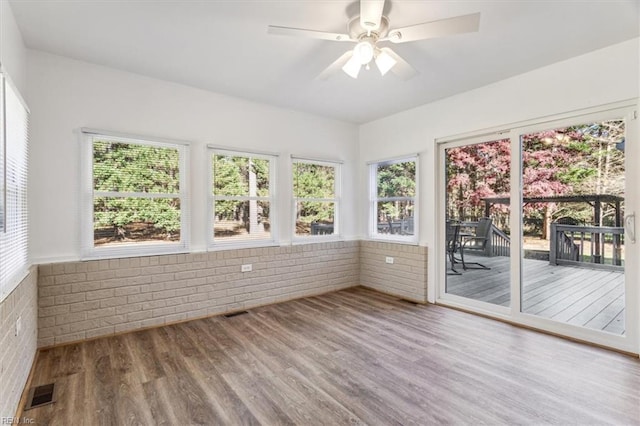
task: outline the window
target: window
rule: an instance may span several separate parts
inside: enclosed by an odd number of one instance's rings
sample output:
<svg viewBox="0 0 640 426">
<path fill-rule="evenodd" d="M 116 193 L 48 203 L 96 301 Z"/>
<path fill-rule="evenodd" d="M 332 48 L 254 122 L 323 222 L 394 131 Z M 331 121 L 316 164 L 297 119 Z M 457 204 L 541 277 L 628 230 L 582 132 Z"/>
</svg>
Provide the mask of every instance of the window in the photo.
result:
<svg viewBox="0 0 640 426">
<path fill-rule="evenodd" d="M 339 209 L 340 167 L 338 163 L 307 160 L 294 158 L 292 164 L 294 206 L 295 218 L 295 224 L 294 237 L 308 237 L 334 235 L 339 235 L 338 213 Z"/>
<path fill-rule="evenodd" d="M 263 245 L 274 244 L 276 234 L 274 216 L 272 212 L 275 208 L 275 156 L 210 149 L 211 188 L 209 205 L 211 222 L 210 246 L 229 245 Z"/>
<path fill-rule="evenodd" d="M 28 219 L 27 196 L 28 156 L 28 130 L 29 112 L 19 94 L 5 74 L 0 73 L 0 149 L 2 153 L 0 157 L 0 259 L 0 302 L 22 281 L 29 268 L 28 254 Z"/>
<path fill-rule="evenodd" d="M 6 230 L 6 173 L 5 150 L 6 127 L 5 122 L 5 116 L 4 109 L 5 111 L 4 80 L 2 74 L 0 74 L 0 233 L 4 233 Z"/>
<path fill-rule="evenodd" d="M 371 199 L 371 218 L 370 237 L 375 238 L 413 242 L 417 240 L 416 224 L 417 174 L 417 157 L 375 163 L 370 165 Z"/>
<path fill-rule="evenodd" d="M 89 180 L 91 197 L 88 203 L 86 216 L 92 219 L 85 227 L 85 256 L 107 256 L 157 254 L 184 251 L 188 249 L 188 228 L 185 166 L 187 146 L 182 144 L 107 135 L 88 132 L 88 168 L 91 172 Z"/>
</svg>

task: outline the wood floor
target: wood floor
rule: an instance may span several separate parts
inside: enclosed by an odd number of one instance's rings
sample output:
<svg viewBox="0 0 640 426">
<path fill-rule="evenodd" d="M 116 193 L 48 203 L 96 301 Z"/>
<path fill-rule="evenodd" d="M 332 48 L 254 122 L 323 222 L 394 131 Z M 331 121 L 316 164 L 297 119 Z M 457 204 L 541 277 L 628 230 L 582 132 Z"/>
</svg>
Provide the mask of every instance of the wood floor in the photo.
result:
<svg viewBox="0 0 640 426">
<path fill-rule="evenodd" d="M 525 259 L 523 271 L 524 282 L 522 306 L 524 312 L 567 323 L 621 335 L 625 332 L 624 317 L 624 276 L 622 272 L 563 266 L 550 265 L 548 261 Z M 509 267 L 510 257 L 481 257 L 466 256 L 471 261 L 477 261 L 491 268 L 490 270 L 476 269 L 463 271 L 462 266 L 457 264 L 456 268 L 462 275 L 447 275 L 447 291 L 452 294 L 503 306 L 508 306 L 510 302 Z"/>
<path fill-rule="evenodd" d="M 443 307 L 416 305 L 363 288 L 357 288 L 250 310 L 248 314 L 228 318 L 216 317 L 41 351 L 37 360 L 33 386 L 55 381 L 58 393 L 56 403 L 27 411 L 22 414 L 40 424 L 63 425 L 183 425 L 296 424 L 309 425 L 514 424 L 640 424 L 640 360 L 631 357 L 542 334 Z"/>
</svg>

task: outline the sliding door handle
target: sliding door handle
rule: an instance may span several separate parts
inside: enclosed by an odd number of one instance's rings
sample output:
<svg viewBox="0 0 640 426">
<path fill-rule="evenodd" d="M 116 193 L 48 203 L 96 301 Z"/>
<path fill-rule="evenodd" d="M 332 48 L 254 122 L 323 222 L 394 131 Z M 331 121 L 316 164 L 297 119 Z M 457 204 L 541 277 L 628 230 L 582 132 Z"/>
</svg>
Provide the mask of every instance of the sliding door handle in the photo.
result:
<svg viewBox="0 0 640 426">
<path fill-rule="evenodd" d="M 624 220 L 624 227 L 627 238 L 631 243 L 635 243 L 636 241 L 635 224 L 635 213 L 634 213 L 627 215 Z"/>
</svg>

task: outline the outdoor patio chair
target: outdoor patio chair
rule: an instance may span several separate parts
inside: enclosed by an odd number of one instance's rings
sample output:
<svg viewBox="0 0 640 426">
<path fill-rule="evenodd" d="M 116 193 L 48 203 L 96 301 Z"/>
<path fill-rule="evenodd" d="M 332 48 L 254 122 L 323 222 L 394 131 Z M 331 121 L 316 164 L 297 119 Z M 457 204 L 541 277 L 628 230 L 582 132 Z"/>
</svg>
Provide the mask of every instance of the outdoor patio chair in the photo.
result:
<svg viewBox="0 0 640 426">
<path fill-rule="evenodd" d="M 446 222 L 446 247 L 447 253 L 449 260 L 451 269 L 451 273 L 448 273 L 448 275 L 459 275 L 462 273 L 455 269 L 455 264 L 460 263 L 461 259 L 457 259 L 455 256 L 456 252 L 458 252 L 460 248 L 460 239 L 459 235 L 460 231 L 460 223 L 456 221 L 448 220 Z"/>
<path fill-rule="evenodd" d="M 490 241 L 492 229 L 492 219 L 488 218 L 481 218 L 479 220 L 475 235 L 473 236 L 462 236 L 462 242 L 460 245 L 460 254 L 463 267 L 464 270 L 471 269 L 484 269 L 489 270 L 490 268 L 478 262 L 466 262 L 464 256 L 465 252 L 477 252 L 485 254 L 486 248 Z M 467 265 L 476 265 L 471 267 Z"/>
</svg>

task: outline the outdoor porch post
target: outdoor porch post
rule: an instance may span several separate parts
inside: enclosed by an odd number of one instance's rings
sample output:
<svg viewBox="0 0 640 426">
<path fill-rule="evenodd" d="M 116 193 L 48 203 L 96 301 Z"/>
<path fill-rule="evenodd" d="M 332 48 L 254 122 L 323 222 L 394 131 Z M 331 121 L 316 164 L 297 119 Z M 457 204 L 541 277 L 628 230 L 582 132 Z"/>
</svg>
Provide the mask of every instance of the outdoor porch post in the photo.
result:
<svg viewBox="0 0 640 426">
<path fill-rule="evenodd" d="M 598 264 L 602 263 L 602 257 L 600 247 L 600 242 L 601 240 L 600 235 L 600 231 L 592 234 L 593 239 L 592 244 L 596 245 L 595 246 L 595 250 L 591 251 L 594 253 L 593 256 L 594 257 L 593 261 Z M 596 197 L 594 201 L 594 226 L 600 226 L 601 218 L 601 202 L 600 197 Z"/>
<path fill-rule="evenodd" d="M 622 264 L 621 260 L 622 256 L 621 249 L 621 238 L 620 234 L 613 234 L 613 247 L 614 253 L 613 257 L 615 265 L 621 266 Z M 615 200 L 615 226 L 618 228 L 622 227 L 621 204 L 619 200 Z"/>
</svg>

